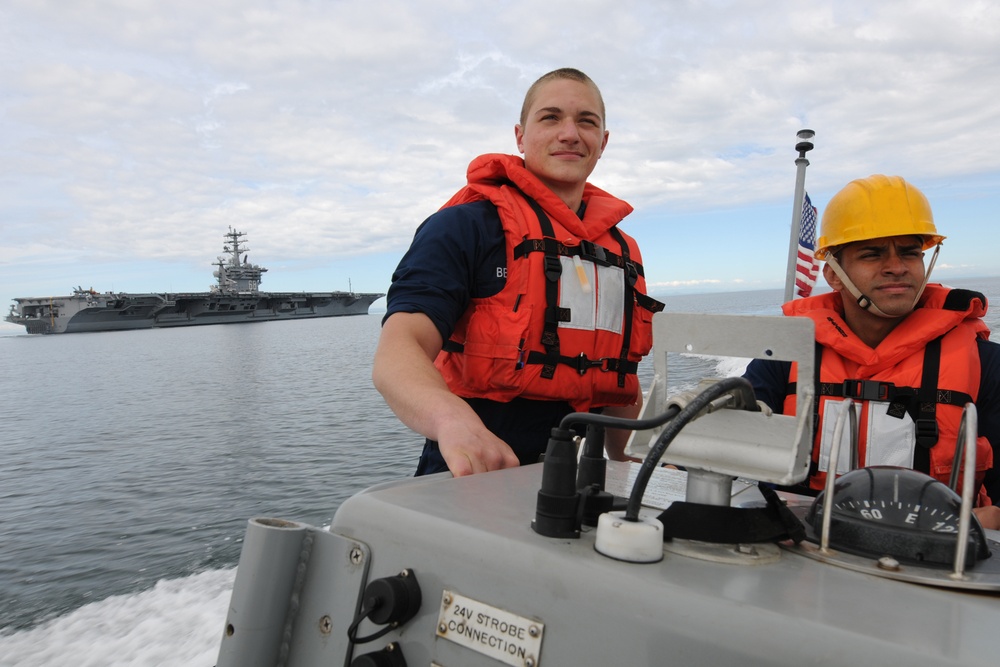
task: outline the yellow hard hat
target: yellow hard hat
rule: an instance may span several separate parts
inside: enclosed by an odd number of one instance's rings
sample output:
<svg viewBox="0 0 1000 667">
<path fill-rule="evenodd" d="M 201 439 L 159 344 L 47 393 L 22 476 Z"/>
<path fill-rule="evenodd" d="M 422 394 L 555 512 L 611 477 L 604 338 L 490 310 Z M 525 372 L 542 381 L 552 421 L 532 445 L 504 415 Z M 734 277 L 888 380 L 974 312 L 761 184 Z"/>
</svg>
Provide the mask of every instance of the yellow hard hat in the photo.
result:
<svg viewBox="0 0 1000 667">
<path fill-rule="evenodd" d="M 911 235 L 918 235 L 924 238 L 923 250 L 938 245 L 945 237 L 937 234 L 929 202 L 921 191 L 898 176 L 873 175 L 866 178 L 854 180 L 837 193 L 828 203 L 822 217 L 821 227 L 815 253 L 816 259 L 824 259 L 831 249 L 852 242 L 876 238 Z"/>
</svg>

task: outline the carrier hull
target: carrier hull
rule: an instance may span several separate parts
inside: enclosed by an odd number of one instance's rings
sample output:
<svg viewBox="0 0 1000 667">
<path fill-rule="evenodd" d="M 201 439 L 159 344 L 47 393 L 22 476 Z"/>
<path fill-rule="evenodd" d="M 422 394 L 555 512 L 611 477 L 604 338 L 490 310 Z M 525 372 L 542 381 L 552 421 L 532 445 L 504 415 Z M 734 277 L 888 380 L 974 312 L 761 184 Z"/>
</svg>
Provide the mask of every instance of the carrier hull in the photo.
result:
<svg viewBox="0 0 1000 667">
<path fill-rule="evenodd" d="M 316 318 L 367 314 L 372 303 L 385 294 L 347 291 L 319 292 L 260 292 L 259 286 L 266 268 L 248 262 L 247 248 L 242 241 L 245 234 L 229 228 L 223 250 L 227 254 L 215 262 L 217 283 L 207 292 L 179 293 L 99 293 L 91 289 L 76 288 L 70 296 L 17 297 L 5 321 L 24 326 L 28 334 L 47 334 L 96 332 Z"/>
<path fill-rule="evenodd" d="M 383 295 L 375 293 L 253 293 L 238 295 L 214 293 L 94 294 L 89 293 L 68 296 L 15 298 L 16 304 L 5 320 L 25 327 L 28 334 L 51 334 L 112 331 L 329 317 L 367 314 L 371 304 Z"/>
</svg>

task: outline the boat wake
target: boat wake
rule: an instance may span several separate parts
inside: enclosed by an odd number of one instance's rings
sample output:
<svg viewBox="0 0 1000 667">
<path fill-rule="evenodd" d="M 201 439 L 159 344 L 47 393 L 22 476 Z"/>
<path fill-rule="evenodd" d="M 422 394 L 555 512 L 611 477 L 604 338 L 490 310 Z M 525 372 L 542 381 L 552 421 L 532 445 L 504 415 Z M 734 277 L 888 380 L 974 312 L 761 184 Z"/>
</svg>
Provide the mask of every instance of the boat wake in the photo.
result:
<svg viewBox="0 0 1000 667">
<path fill-rule="evenodd" d="M 0 667 L 73 667 L 158 666 L 212 667 L 218 657 L 219 643 L 236 570 L 232 568 L 205 572 L 183 578 L 161 580 L 151 589 L 138 593 L 115 596 L 85 606 L 30 629 L 0 634 Z"/>
</svg>

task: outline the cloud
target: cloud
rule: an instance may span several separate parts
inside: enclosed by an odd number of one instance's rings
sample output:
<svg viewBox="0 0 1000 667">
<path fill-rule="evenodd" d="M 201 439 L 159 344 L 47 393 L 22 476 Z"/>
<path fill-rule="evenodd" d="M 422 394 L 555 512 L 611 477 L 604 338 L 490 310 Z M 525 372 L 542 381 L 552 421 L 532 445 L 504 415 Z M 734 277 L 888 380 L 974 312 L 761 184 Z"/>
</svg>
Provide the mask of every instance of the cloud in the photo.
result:
<svg viewBox="0 0 1000 667">
<path fill-rule="evenodd" d="M 514 151 L 513 131 L 525 89 L 539 75 L 558 66 L 579 66 L 600 84 L 607 104 L 611 143 L 592 180 L 637 206 L 631 225 L 647 255 L 665 258 L 650 274 L 662 283 L 706 279 L 696 273 L 715 250 L 690 220 L 711 211 L 721 212 L 713 234 L 744 250 L 734 260 L 749 280 L 781 259 L 788 214 L 747 225 L 754 208 L 791 204 L 795 131 L 808 126 L 818 132 L 807 184 L 818 206 L 849 179 L 875 172 L 899 173 L 950 196 L 994 203 L 1000 155 L 983 135 L 999 121 L 993 80 L 1000 65 L 1000 10 L 993 3 L 863 2 L 728 1 L 651 3 L 632 0 L 482 3 L 460 0 L 411 3 L 400 0 L 153 2 L 98 0 L 74 3 L 13 0 L 0 9 L 0 154 L 6 169 L 0 181 L 0 253 L 16 262 L 49 257 L 86 268 L 123 257 L 200 265 L 217 254 L 220 238 L 229 224 L 247 231 L 260 263 L 379 256 L 382 290 L 413 229 L 463 183 L 465 164 L 479 152 Z M 745 261 L 763 243 L 779 255 Z M 989 265 L 986 257 L 954 257 L 955 263 Z"/>
</svg>

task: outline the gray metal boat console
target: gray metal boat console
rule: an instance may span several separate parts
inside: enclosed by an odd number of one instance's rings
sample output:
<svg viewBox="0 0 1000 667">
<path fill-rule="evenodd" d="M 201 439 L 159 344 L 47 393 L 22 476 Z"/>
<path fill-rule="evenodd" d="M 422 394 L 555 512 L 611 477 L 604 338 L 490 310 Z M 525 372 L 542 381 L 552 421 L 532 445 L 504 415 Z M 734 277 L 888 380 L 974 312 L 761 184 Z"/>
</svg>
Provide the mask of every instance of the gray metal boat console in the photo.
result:
<svg viewBox="0 0 1000 667">
<path fill-rule="evenodd" d="M 707 389 L 676 401 L 666 396 L 668 353 L 724 354 L 794 360 L 811 375 L 813 351 L 811 324 L 789 318 L 728 318 L 658 314 L 654 329 L 656 375 L 643 420 L 668 412 L 674 419 L 635 435 L 629 451 L 638 456 L 651 451 L 687 470 L 659 469 L 659 459 L 642 463 L 607 462 L 602 485 L 566 485 L 563 472 L 584 470 L 587 449 L 567 457 L 565 443 L 551 444 L 545 463 L 455 479 L 446 474 L 384 483 L 352 497 L 339 508 L 328 530 L 283 520 L 262 518 L 250 520 L 223 635 L 217 667 L 353 665 L 552 667 L 566 665 L 993 665 L 1000 655 L 1000 533 L 981 529 L 960 495 L 931 479 L 937 496 L 924 496 L 934 512 L 950 513 L 945 528 L 910 520 L 928 510 L 905 497 L 912 471 L 861 469 L 871 495 L 895 483 L 896 497 L 867 498 L 888 510 L 853 516 L 850 484 L 831 486 L 817 499 L 771 492 L 768 484 L 791 484 L 806 477 L 811 436 L 810 382 L 799 382 L 802 419 L 763 414 L 730 391 L 705 398 Z M 734 539 L 693 540 L 675 535 L 706 527 L 670 525 L 718 513 L 732 523 Z M 901 530 L 890 516 L 894 503 L 909 511 L 910 545 L 890 554 L 874 536 Z M 779 518 L 786 533 L 772 539 L 747 539 L 762 511 Z M 921 562 L 925 543 L 946 549 L 945 563 Z M 842 543 L 838 526 L 861 521 L 861 539 Z M 589 499 L 611 505 L 593 521 L 587 521 Z M 736 351 L 720 349 L 739 332 Z M 637 516 L 632 516 L 636 492 L 642 501 Z"/>
</svg>

